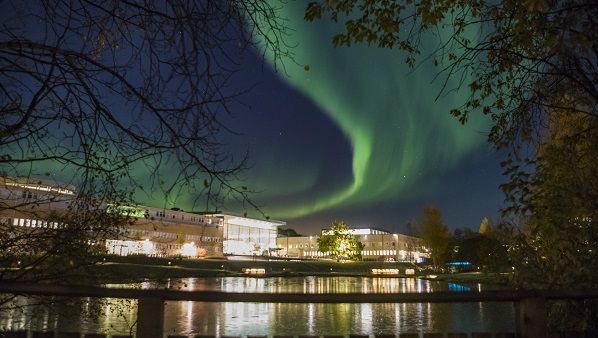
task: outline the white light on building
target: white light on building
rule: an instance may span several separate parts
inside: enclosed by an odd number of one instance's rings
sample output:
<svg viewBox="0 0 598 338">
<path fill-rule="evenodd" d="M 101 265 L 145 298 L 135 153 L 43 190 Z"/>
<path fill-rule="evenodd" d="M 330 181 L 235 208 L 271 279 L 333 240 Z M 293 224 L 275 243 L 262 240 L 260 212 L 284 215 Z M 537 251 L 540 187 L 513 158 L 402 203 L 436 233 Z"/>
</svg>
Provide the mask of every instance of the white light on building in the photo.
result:
<svg viewBox="0 0 598 338">
<path fill-rule="evenodd" d="M 197 256 L 197 249 L 194 242 L 190 242 L 192 243 L 186 243 L 182 245 L 181 251 L 181 255 L 184 256 L 189 257 L 193 257 Z"/>
</svg>

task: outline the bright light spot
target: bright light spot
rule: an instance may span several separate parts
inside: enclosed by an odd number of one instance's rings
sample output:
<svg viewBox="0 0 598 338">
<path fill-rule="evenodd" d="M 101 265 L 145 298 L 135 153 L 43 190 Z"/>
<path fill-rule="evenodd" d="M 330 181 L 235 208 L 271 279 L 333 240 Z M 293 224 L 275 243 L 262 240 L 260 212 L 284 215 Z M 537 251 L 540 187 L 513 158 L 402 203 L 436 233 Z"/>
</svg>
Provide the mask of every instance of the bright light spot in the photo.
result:
<svg viewBox="0 0 598 338">
<path fill-rule="evenodd" d="M 141 250 L 143 254 L 150 255 L 154 253 L 154 246 L 153 242 L 149 241 L 149 239 L 145 239 L 147 240 L 143 241 Z"/>
<path fill-rule="evenodd" d="M 243 273 L 250 275 L 264 275 L 265 273 L 265 269 L 263 268 L 243 268 Z"/>
<path fill-rule="evenodd" d="M 372 269 L 372 274 L 377 275 L 394 275 L 399 274 L 399 269 L 396 269 L 387 268 L 383 269 Z"/>
<path fill-rule="evenodd" d="M 184 243 L 181 249 L 181 254 L 182 256 L 191 257 L 196 257 L 197 255 L 197 249 L 194 243 L 193 242 L 189 243 Z"/>
</svg>

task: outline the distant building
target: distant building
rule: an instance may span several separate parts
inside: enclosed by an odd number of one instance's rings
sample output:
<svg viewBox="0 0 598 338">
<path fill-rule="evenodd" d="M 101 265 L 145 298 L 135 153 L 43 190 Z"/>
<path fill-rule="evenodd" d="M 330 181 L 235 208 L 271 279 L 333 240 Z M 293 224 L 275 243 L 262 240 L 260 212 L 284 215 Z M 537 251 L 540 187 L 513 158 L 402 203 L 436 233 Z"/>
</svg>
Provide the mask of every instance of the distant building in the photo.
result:
<svg viewBox="0 0 598 338">
<path fill-rule="evenodd" d="M 119 255 L 147 255 L 152 256 L 221 257 L 226 254 L 235 255 L 259 255 L 275 251 L 277 228 L 285 222 L 255 219 L 228 213 L 200 213 L 186 212 L 179 209 L 165 209 L 139 205 L 127 206 L 117 206 L 106 203 L 101 206 L 109 212 L 116 212 L 130 216 L 135 221 L 124 227 L 120 233 L 102 243 L 96 243 L 104 246 L 107 253 Z M 52 215 L 65 214 L 76 199 L 77 194 L 74 186 L 41 179 L 0 177 L 0 221 L 9 227 L 50 228 L 56 229 L 65 225 L 54 220 Z"/>
<path fill-rule="evenodd" d="M 361 253 L 363 260 L 372 261 L 420 262 L 430 256 L 429 255 L 420 238 L 399 234 L 393 234 L 383 230 L 366 228 L 364 229 L 350 229 L 350 233 L 356 236 L 360 242 L 365 246 Z M 277 242 L 280 255 L 293 258 L 308 259 L 324 259 L 328 257 L 327 253 L 318 251 L 317 236 L 305 236 L 303 237 L 278 237 Z M 321 236 L 329 234 L 329 229 L 322 230 Z"/>
</svg>

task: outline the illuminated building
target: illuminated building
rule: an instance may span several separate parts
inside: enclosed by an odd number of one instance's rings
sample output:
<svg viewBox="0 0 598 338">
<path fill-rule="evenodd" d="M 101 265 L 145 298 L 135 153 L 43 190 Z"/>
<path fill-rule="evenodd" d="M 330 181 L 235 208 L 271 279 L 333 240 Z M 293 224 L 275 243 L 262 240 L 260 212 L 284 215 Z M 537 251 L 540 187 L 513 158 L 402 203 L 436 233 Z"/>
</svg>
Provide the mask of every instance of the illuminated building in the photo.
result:
<svg viewBox="0 0 598 338">
<path fill-rule="evenodd" d="M 64 211 L 68 209 L 74 199 L 75 194 L 75 187 L 71 185 L 58 184 L 50 180 L 42 179 L 38 179 L 34 180 L 23 178 L 4 177 L 0 176 L 0 220 L 4 225 L 34 228 L 57 228 L 62 225 L 48 217 L 50 214 L 57 211 Z"/>
<path fill-rule="evenodd" d="M 276 246 L 277 227 L 285 222 L 255 219 L 227 213 L 202 213 L 186 212 L 177 208 L 169 209 L 157 208 L 139 205 L 117 206 L 107 203 L 101 206 L 108 212 L 120 213 L 129 216 L 132 221 L 124 227 L 120 233 L 100 244 L 105 246 L 107 253 L 120 255 L 175 256 L 193 257 L 221 257 L 225 254 L 236 255 L 246 255 L 269 254 Z M 77 196 L 75 187 L 48 180 L 4 177 L 0 177 L 0 222 L 7 227 L 58 228 L 64 225 L 53 220 L 51 215 L 66 213 Z"/>
<path fill-rule="evenodd" d="M 399 234 L 393 234 L 383 230 L 366 228 L 367 229 L 350 229 L 349 233 L 355 235 L 364 246 L 363 250 L 361 251 L 362 259 L 368 261 L 375 261 L 379 260 L 386 261 L 413 262 L 420 262 L 430 256 L 424 247 L 422 240 L 416 237 Z M 318 251 L 317 236 L 304 236 L 302 237 L 281 237 L 277 239 L 277 245 L 280 250 L 280 254 L 287 257 L 311 259 L 320 259 L 327 258 L 327 253 Z M 329 230 L 322 230 L 322 235 L 327 235 Z"/>
<path fill-rule="evenodd" d="M 141 254 L 151 256 L 182 256 L 194 258 L 199 257 L 217 257 L 223 255 L 222 244 L 223 225 L 221 219 L 208 215 L 201 215 L 176 209 L 166 209 L 143 206 L 126 206 L 114 211 L 123 213 L 135 218 L 135 222 L 124 229 L 124 233 L 121 238 L 106 240 L 106 248 L 108 253 L 122 255 Z"/>
<path fill-rule="evenodd" d="M 278 230 L 278 226 L 282 226 L 286 224 L 285 222 L 268 220 L 263 220 L 244 217 L 228 214 L 213 214 L 213 216 L 221 219 L 224 225 L 223 235 L 224 241 L 223 249 L 225 254 L 262 255 L 269 255 L 277 248 L 276 241 Z"/>
</svg>

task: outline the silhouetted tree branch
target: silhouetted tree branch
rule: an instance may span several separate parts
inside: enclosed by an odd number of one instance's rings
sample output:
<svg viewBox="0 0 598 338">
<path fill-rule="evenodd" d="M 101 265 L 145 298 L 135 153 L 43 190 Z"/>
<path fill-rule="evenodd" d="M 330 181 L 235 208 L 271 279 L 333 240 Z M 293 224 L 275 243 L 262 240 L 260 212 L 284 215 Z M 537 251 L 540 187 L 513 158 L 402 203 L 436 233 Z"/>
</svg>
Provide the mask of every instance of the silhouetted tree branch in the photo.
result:
<svg viewBox="0 0 598 338">
<path fill-rule="evenodd" d="M 221 143 L 221 134 L 229 131 L 223 121 L 231 104 L 246 90 L 235 83 L 235 74 L 240 70 L 242 57 L 255 46 L 254 35 L 268 35 L 263 48 L 272 52 L 277 62 L 292 56 L 284 41 L 286 30 L 274 7 L 262 1 L 124 1 L 49 0 L 32 2 L 4 1 L 0 7 L 5 14 L 0 36 L 0 170 L 5 178 L 27 177 L 34 180 L 39 177 L 77 185 L 77 194 L 68 204 L 69 213 L 58 215 L 36 214 L 37 205 L 56 201 L 25 200 L 18 196 L 1 202 L 0 212 L 49 217 L 66 226 L 62 228 L 23 228 L 17 234 L 5 220 L 1 226 L 0 251 L 17 257 L 21 249 L 38 255 L 28 264 L 38 265 L 42 259 L 50 269 L 55 257 L 69 256 L 84 257 L 89 247 L 78 249 L 77 245 L 113 235 L 128 219 L 106 214 L 105 203 L 125 204 L 133 202 L 133 193 L 137 190 L 149 195 L 157 191 L 167 200 L 180 193 L 196 196 L 201 209 L 216 207 L 225 200 L 238 200 L 248 207 L 260 209 L 249 197 L 253 190 L 237 185 L 239 172 L 245 167 L 245 157 L 236 158 Z M 58 243 L 69 245 L 58 251 Z"/>
</svg>

